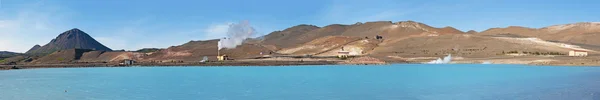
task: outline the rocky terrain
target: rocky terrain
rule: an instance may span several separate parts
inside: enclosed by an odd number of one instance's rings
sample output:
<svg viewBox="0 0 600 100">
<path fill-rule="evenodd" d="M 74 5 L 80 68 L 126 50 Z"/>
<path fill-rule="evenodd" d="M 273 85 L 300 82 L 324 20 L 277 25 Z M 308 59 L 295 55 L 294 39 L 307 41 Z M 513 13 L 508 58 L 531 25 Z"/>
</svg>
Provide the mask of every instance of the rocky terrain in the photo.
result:
<svg viewBox="0 0 600 100">
<path fill-rule="evenodd" d="M 218 53 L 218 49 L 217 44 L 218 40 L 207 40 L 205 41 L 191 41 L 182 45 L 176 46 L 171 47 L 147 54 L 147 56 L 144 56 L 139 59 L 141 61 L 157 61 L 164 62 L 173 61 L 196 62 L 202 60 L 205 56 L 209 58 L 209 60 L 215 60 Z M 270 48 L 260 44 L 245 43 L 233 49 L 223 49 L 219 50 L 222 55 L 227 55 L 233 59 L 246 59 L 255 57 L 259 56 L 261 52 L 266 54 L 272 52 L 274 48 Z"/>
<path fill-rule="evenodd" d="M 72 29 L 64 32 L 54 39 L 53 39 L 47 44 L 43 46 L 36 45 L 26 52 L 26 54 L 33 55 L 38 55 L 42 56 L 53 53 L 53 52 L 61 50 L 72 49 L 86 49 L 104 51 L 111 51 L 113 50 L 103 45 L 90 36 L 86 33 L 76 28 Z"/>
<path fill-rule="evenodd" d="M 600 45 L 600 30 L 600 22 L 583 22 L 579 23 L 559 25 L 555 25 L 541 28 L 532 28 L 513 26 L 505 28 L 492 28 L 478 34 L 485 35 L 499 36 L 506 35 L 510 35 L 522 37 L 532 37 L 539 38 L 544 40 L 576 44 L 580 44 L 587 45 L 596 46 Z"/>
<path fill-rule="evenodd" d="M 392 22 L 388 21 L 359 23 L 348 25 L 334 24 L 322 27 L 311 25 L 298 25 L 280 31 L 276 31 L 257 39 L 250 39 L 234 48 L 226 48 L 218 50 L 218 39 L 210 40 L 191 41 L 184 44 L 167 48 L 149 48 L 136 51 L 113 51 L 96 41 L 84 32 L 78 29 L 74 29 L 64 32 L 47 44 L 43 46 L 36 45 L 24 55 L 15 55 L 9 58 L 5 57 L 4 64 L 31 65 L 56 64 L 118 64 L 126 60 L 132 60 L 145 65 L 157 65 L 175 63 L 182 65 L 197 64 L 206 57 L 210 61 L 216 61 L 217 55 L 227 55 L 235 62 L 250 62 L 255 64 L 262 61 L 272 61 L 282 64 L 276 61 L 291 61 L 299 63 L 306 61 L 323 61 L 328 64 L 334 63 L 345 64 L 373 64 L 396 63 L 423 63 L 452 54 L 453 63 L 482 63 L 513 64 L 560 65 L 583 65 L 587 66 L 600 65 L 598 51 L 600 47 L 600 23 L 589 22 L 550 26 L 541 28 L 531 28 L 516 26 L 511 26 L 504 28 L 492 28 L 481 32 L 471 31 L 464 32 L 451 27 L 436 28 L 419 22 L 409 21 Z M 589 57 L 567 57 L 568 52 L 573 50 L 581 50 L 589 52 Z M 342 51 L 348 53 L 350 59 L 338 59 L 337 55 Z"/>
</svg>

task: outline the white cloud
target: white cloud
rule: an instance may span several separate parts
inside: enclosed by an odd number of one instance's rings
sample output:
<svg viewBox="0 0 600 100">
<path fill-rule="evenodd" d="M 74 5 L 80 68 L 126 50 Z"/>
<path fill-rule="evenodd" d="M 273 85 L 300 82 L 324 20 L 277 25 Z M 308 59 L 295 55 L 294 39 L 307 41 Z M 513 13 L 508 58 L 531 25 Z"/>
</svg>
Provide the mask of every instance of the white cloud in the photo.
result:
<svg viewBox="0 0 600 100">
<path fill-rule="evenodd" d="M 2 50 L 10 51 L 11 50 L 10 47 L 15 45 L 11 45 L 14 44 L 10 41 L 4 39 L 0 39 L 0 48 L 2 48 Z"/>
<path fill-rule="evenodd" d="M 232 23 L 228 22 L 227 23 L 215 24 L 211 25 L 204 29 L 202 34 L 204 34 L 202 38 L 203 39 L 217 39 L 221 38 L 226 37 L 227 32 L 229 27 Z"/>
<path fill-rule="evenodd" d="M 202 34 L 204 35 L 200 38 L 198 38 L 203 40 L 214 39 L 218 39 L 223 38 L 227 36 L 227 32 L 230 26 L 230 25 L 235 24 L 232 22 L 225 22 L 217 24 L 212 24 L 202 30 L 202 32 L 194 32 L 192 33 L 198 34 Z M 251 38 L 258 37 L 265 35 L 275 30 L 273 29 L 272 29 L 266 25 L 262 24 L 264 25 L 255 26 L 251 26 L 256 29 L 257 32 L 254 34 L 252 34 Z M 254 25 L 256 25 L 256 23 L 251 24 Z"/>
<path fill-rule="evenodd" d="M 0 21 L 0 28 L 5 28 L 10 27 L 8 26 L 12 24 L 7 21 L 1 20 Z"/>
<path fill-rule="evenodd" d="M 65 28 L 65 21 L 61 19 L 65 19 L 68 13 L 60 12 L 60 9 L 57 7 L 46 5 L 42 2 L 36 2 L 34 5 L 25 6 L 21 9 L 15 10 L 18 12 L 12 13 L 0 12 L 1 15 L 7 15 L 5 16 L 0 16 L 0 51 L 26 52 L 28 50 L 32 47 L 37 44 L 43 45 L 47 43 L 59 33 L 70 28 Z"/>
</svg>

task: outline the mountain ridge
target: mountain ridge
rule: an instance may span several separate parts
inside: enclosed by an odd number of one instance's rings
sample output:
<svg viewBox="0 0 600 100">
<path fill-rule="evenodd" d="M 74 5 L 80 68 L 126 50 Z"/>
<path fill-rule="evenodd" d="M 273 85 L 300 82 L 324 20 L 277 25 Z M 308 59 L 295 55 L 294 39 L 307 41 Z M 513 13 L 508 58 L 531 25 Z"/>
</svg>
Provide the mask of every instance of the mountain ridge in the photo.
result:
<svg viewBox="0 0 600 100">
<path fill-rule="evenodd" d="M 76 28 L 73 28 L 62 33 L 45 45 L 41 46 L 37 45 L 33 47 L 28 51 L 27 50 L 26 54 L 37 55 L 46 55 L 55 52 L 55 51 L 71 49 L 87 49 L 96 50 L 107 51 L 111 51 L 113 50 L 105 46 L 97 41 L 92 37 L 86 33 Z"/>
<path fill-rule="evenodd" d="M 580 22 L 576 23 L 564 24 L 556 25 L 552 25 L 540 28 L 532 28 L 517 26 L 513 26 L 502 28 L 491 28 L 485 31 L 480 32 L 476 34 L 483 35 L 489 35 L 493 36 L 504 35 L 509 35 L 521 37 L 533 37 L 551 41 L 558 41 L 567 43 L 571 43 L 593 45 L 600 46 L 600 30 L 600 22 Z"/>
<path fill-rule="evenodd" d="M 426 60 L 430 57 L 444 56 L 448 54 L 468 58 L 503 57 L 512 56 L 504 53 L 510 51 L 552 53 L 568 53 L 572 48 L 562 47 L 566 45 L 577 45 L 590 50 L 600 50 L 600 29 L 600 23 L 580 23 L 556 25 L 540 28 L 531 28 L 519 26 L 510 26 L 503 28 L 492 28 L 479 32 L 472 30 L 465 32 L 449 26 L 441 27 L 433 27 L 423 23 L 412 21 L 401 21 L 397 22 L 387 21 L 377 21 L 353 24 L 332 24 L 322 27 L 306 24 L 302 24 L 290 27 L 283 30 L 272 32 L 257 39 L 250 39 L 235 48 L 217 50 L 218 39 L 199 41 L 191 41 L 187 43 L 162 49 L 154 49 L 140 50 L 139 52 L 127 51 L 116 52 L 98 42 L 86 33 L 76 28 L 64 32 L 44 46 L 35 45 L 27 54 L 34 53 L 41 51 L 59 51 L 32 61 L 39 64 L 47 63 L 92 62 L 118 62 L 127 59 L 143 62 L 197 62 L 206 57 L 210 60 L 216 60 L 217 55 L 226 55 L 233 59 L 252 59 L 271 56 L 289 55 L 298 56 L 308 55 L 321 56 L 335 56 L 341 51 L 347 51 L 354 55 L 361 55 L 373 57 L 391 62 L 413 61 Z M 65 59 L 57 60 L 57 56 Z"/>
</svg>

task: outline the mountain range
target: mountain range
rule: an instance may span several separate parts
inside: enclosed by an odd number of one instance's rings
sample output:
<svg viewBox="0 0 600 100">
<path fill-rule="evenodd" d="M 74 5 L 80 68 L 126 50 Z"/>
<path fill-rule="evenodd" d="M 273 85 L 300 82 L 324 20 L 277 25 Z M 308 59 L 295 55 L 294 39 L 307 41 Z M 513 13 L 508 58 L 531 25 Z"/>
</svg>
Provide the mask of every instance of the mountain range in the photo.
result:
<svg viewBox="0 0 600 100">
<path fill-rule="evenodd" d="M 196 62 L 206 57 L 213 61 L 217 55 L 227 55 L 234 59 L 250 59 L 266 55 L 294 55 L 335 56 L 340 51 L 347 51 L 354 55 L 364 55 L 380 59 L 389 62 L 395 62 L 418 61 L 424 59 L 433 59 L 451 54 L 466 59 L 497 57 L 513 57 L 506 52 L 516 51 L 526 53 L 540 53 L 565 54 L 572 50 L 586 50 L 593 54 L 600 49 L 600 23 L 594 22 L 586 22 L 551 26 L 540 28 L 531 28 L 516 26 L 512 26 L 504 28 L 493 28 L 480 32 L 472 31 L 464 32 L 451 27 L 434 27 L 414 21 L 402 21 L 398 22 L 384 21 L 358 23 L 349 25 L 335 24 L 322 27 L 304 24 L 273 32 L 258 39 L 250 39 L 236 48 L 217 51 L 218 40 L 193 41 L 180 45 L 162 49 L 144 49 L 139 52 L 131 51 L 114 51 L 98 42 L 86 33 L 76 28 L 64 32 L 47 44 L 43 46 L 36 45 L 25 54 L 30 55 L 39 55 L 30 63 L 41 64 L 47 63 L 92 62 L 117 62 L 127 59 L 131 59 L 142 62 L 158 62 L 171 61 Z"/>
</svg>

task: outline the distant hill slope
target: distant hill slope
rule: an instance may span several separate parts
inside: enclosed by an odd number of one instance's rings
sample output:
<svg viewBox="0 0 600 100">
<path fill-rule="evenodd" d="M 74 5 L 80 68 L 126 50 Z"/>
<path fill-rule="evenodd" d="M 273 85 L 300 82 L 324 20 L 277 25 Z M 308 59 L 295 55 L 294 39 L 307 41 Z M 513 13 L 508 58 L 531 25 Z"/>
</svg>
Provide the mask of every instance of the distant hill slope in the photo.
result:
<svg viewBox="0 0 600 100">
<path fill-rule="evenodd" d="M 345 36 L 365 38 L 373 38 L 378 35 L 382 36 L 385 38 L 390 38 L 389 40 L 384 42 L 394 42 L 399 40 L 392 40 L 395 39 L 400 39 L 409 36 L 422 34 L 435 35 L 458 34 L 463 34 L 464 32 L 451 27 L 437 28 L 426 25 L 422 23 L 411 21 L 404 21 L 393 23 L 390 21 L 377 21 L 378 22 L 355 23 L 357 24 L 348 25 L 334 24 L 323 27 L 319 27 L 311 25 L 300 25 L 296 26 L 280 31 L 273 32 L 265 36 L 262 43 L 266 45 L 274 45 L 278 50 L 286 48 L 290 48 L 297 47 L 314 40 L 320 38 L 328 36 Z"/>
<path fill-rule="evenodd" d="M 127 59 L 139 61 L 142 60 L 139 58 L 145 55 L 144 53 L 134 52 L 116 51 L 89 51 L 91 52 L 87 52 L 83 53 L 78 62 L 100 62 L 119 63 Z"/>
<path fill-rule="evenodd" d="M 42 46 L 35 44 L 37 45 L 34 45 L 30 50 L 29 48 L 28 53 L 30 51 L 34 51 L 40 48 Z"/>
<path fill-rule="evenodd" d="M 86 33 L 76 28 L 64 32 L 44 46 L 38 47 L 40 46 L 35 46 L 30 50 L 26 52 L 26 54 L 37 55 L 46 55 L 54 52 L 59 50 L 74 49 L 88 49 L 93 50 L 108 51 L 112 51 L 111 49 L 105 46 L 97 41 Z"/>
<path fill-rule="evenodd" d="M 126 59 L 136 60 L 141 60 L 140 57 L 146 55 L 143 53 L 133 52 L 129 52 L 107 51 L 95 51 L 88 49 L 69 49 L 65 50 L 60 50 L 42 57 L 35 59 L 28 64 L 56 64 L 79 63 L 119 63 Z"/>
<path fill-rule="evenodd" d="M 327 36 L 325 37 L 319 38 L 312 41 L 304 44 L 301 46 L 296 47 L 292 48 L 288 48 L 280 50 L 279 49 L 278 53 L 286 54 L 301 55 L 309 54 L 307 55 L 316 55 L 330 50 L 336 48 L 343 46 L 348 43 L 356 41 L 361 40 L 361 38 L 354 37 L 338 36 Z"/>
<path fill-rule="evenodd" d="M 0 51 L 0 60 L 7 58 L 8 58 L 21 55 L 23 54 L 19 53 L 5 51 Z"/>
<path fill-rule="evenodd" d="M 137 50 L 134 52 L 148 53 L 155 52 L 160 50 L 162 49 L 156 48 L 145 48 Z"/>
<path fill-rule="evenodd" d="M 263 43 L 269 45 L 273 45 L 277 47 L 283 48 L 292 47 L 298 44 L 301 44 L 308 41 L 303 40 L 299 40 L 298 37 L 300 37 L 305 34 L 306 34 L 311 31 L 316 30 L 321 28 L 316 26 L 310 25 L 299 25 L 289 28 L 288 28 L 282 31 L 276 31 L 269 34 L 265 36 L 264 37 Z M 280 42 L 282 41 L 288 41 L 286 42 Z"/>
<path fill-rule="evenodd" d="M 336 56 L 339 51 L 348 51 L 350 55 L 363 55 L 368 53 L 376 47 L 377 47 L 380 41 L 376 39 L 369 39 L 357 37 L 341 36 L 328 36 L 326 37 L 319 38 L 309 42 L 297 47 L 290 48 L 286 48 L 278 51 L 278 53 L 282 54 L 299 55 L 305 55 L 328 56 Z"/>
<path fill-rule="evenodd" d="M 177 46 L 173 46 L 166 49 L 159 50 L 141 58 L 144 61 L 169 61 L 173 60 L 178 61 L 183 61 L 190 62 L 188 61 L 196 62 L 202 60 L 205 55 L 211 60 L 216 60 L 217 53 L 217 46 L 218 40 L 214 40 L 196 41 L 191 41 L 182 45 Z M 236 59 L 242 59 L 255 57 L 260 56 L 260 52 L 267 54 L 273 51 L 266 46 L 259 44 L 243 43 L 245 44 L 240 45 L 235 48 L 231 49 L 224 49 L 220 50 L 220 55 L 227 55 L 231 58 Z"/>
<path fill-rule="evenodd" d="M 270 37 L 266 37 L 262 42 L 266 44 L 277 44 L 277 52 L 281 54 L 300 55 L 336 55 L 344 46 L 345 51 L 355 52 L 359 55 L 368 55 L 387 60 L 396 61 L 407 60 L 400 57 L 441 57 L 450 54 L 463 57 L 472 57 L 476 58 L 485 57 L 509 56 L 507 52 L 515 52 L 540 53 L 567 54 L 570 50 L 577 49 L 585 49 L 592 50 L 593 53 L 600 48 L 600 23 L 581 23 L 561 25 L 557 25 L 538 29 L 516 26 L 512 26 L 505 28 L 492 28 L 482 32 L 473 31 L 463 32 L 451 27 L 435 28 L 422 23 L 411 21 L 403 21 L 394 23 L 387 21 L 359 23 L 349 25 L 343 25 L 335 24 L 324 27 L 308 26 L 297 26 L 285 30 L 272 33 Z M 291 31 L 301 27 L 309 27 L 311 28 L 303 31 Z M 284 36 L 288 34 L 293 34 L 293 36 L 283 38 L 276 35 L 278 34 Z M 383 36 L 383 39 L 374 39 L 376 35 Z M 287 33 L 283 35 L 280 33 Z"/>
<path fill-rule="evenodd" d="M 492 28 L 481 32 L 473 31 L 463 32 L 452 27 L 435 28 L 422 23 L 411 21 L 392 22 L 388 21 L 359 23 L 348 25 L 334 24 L 322 27 L 310 25 L 299 25 L 280 31 L 276 31 L 260 38 L 250 39 L 233 49 L 220 49 L 220 55 L 226 55 L 234 59 L 242 59 L 253 58 L 270 54 L 330 56 L 335 56 L 343 49 L 353 55 L 362 55 L 376 58 L 387 61 L 407 61 L 417 59 L 427 59 L 440 57 L 451 54 L 459 59 L 468 58 L 502 57 L 521 56 L 511 52 L 526 53 L 534 56 L 548 54 L 564 55 L 573 49 L 589 49 L 591 54 L 596 54 L 600 49 L 600 23 L 581 23 L 558 25 L 541 28 L 531 28 L 515 26 L 504 28 Z M 206 56 L 211 60 L 215 60 L 217 55 L 217 46 L 218 40 L 192 41 L 184 44 L 163 49 L 142 49 L 136 52 L 106 52 L 111 50 L 98 42 L 85 33 L 77 29 L 73 29 L 62 34 L 44 46 L 34 46 L 27 54 L 51 54 L 35 60 L 32 63 L 63 63 L 74 62 L 78 63 L 99 62 L 119 62 L 125 59 L 132 59 L 140 62 L 171 61 L 198 62 Z M 382 36 L 384 39 L 376 39 L 375 36 Z"/>
<path fill-rule="evenodd" d="M 520 38 L 498 37 L 483 36 L 468 34 L 447 35 L 427 37 L 416 37 L 402 40 L 393 44 L 389 44 L 393 46 L 381 46 L 370 52 L 371 56 L 387 61 L 405 61 L 421 59 L 427 59 L 427 57 L 434 57 L 434 58 L 447 56 L 448 54 L 452 54 L 452 56 L 461 57 L 456 59 L 469 58 L 477 58 L 500 57 L 512 57 L 511 52 L 520 53 L 526 52 L 529 54 L 536 53 L 545 54 L 552 53 L 567 54 L 571 49 L 560 43 L 555 43 L 533 38 Z"/>
<path fill-rule="evenodd" d="M 55 64 L 66 63 L 70 63 L 74 61 L 79 60 L 85 52 L 89 52 L 93 50 L 85 49 L 68 49 L 66 50 L 60 50 L 43 57 L 37 59 L 31 62 L 33 64 Z"/>
<path fill-rule="evenodd" d="M 581 23 L 577 23 L 560 25 L 556 25 L 540 28 L 530 28 L 524 27 L 514 26 L 503 28 L 492 28 L 482 32 L 476 34 L 483 35 L 502 36 L 525 37 L 534 37 L 546 40 L 553 41 L 578 44 L 583 44 L 600 46 L 600 22 L 583 22 Z"/>
</svg>

